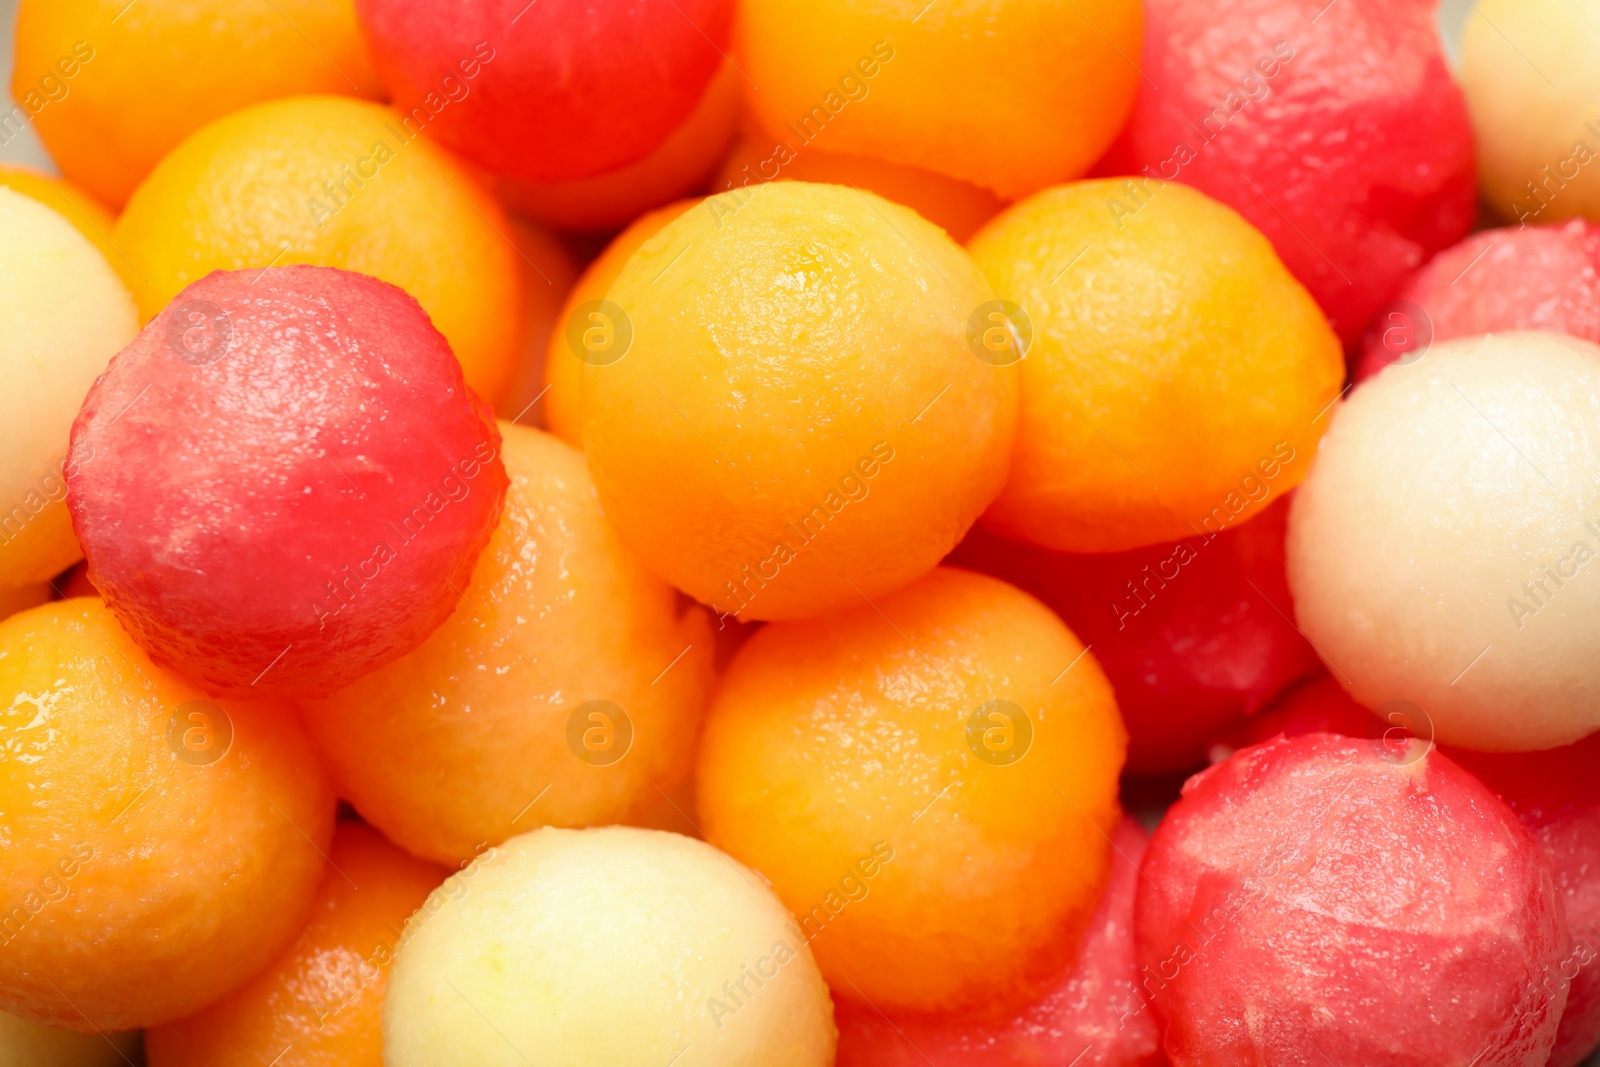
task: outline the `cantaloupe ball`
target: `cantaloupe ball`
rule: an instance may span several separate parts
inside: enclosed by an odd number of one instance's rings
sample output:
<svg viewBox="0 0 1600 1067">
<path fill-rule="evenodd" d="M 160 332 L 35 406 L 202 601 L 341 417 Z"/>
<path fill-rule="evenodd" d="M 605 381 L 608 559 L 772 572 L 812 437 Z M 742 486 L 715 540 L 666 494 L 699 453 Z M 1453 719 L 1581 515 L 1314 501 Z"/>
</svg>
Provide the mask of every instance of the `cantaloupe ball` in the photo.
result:
<svg viewBox="0 0 1600 1067">
<path fill-rule="evenodd" d="M 1022 404 L 1009 481 L 984 522 L 1006 536 L 1066 552 L 1115 552 L 1212 533 L 1250 518 L 1300 481 L 1343 383 L 1344 361 L 1338 340 L 1304 287 L 1291 276 L 1266 239 L 1232 209 L 1176 182 L 1163 186 L 1131 216 L 1113 210 L 1126 182 L 1096 179 L 1053 188 L 1009 208 L 980 231 L 969 246 L 1000 297 L 1015 304 L 1031 326 L 1032 342 L 1022 362 Z"/>
<path fill-rule="evenodd" d="M 777 182 L 710 198 L 665 226 L 628 260 L 582 339 L 596 347 L 583 369 L 583 439 L 603 509 L 623 540 L 667 580 L 697 599 L 744 620 L 805 617 L 891 592 L 927 572 L 952 548 L 997 492 L 1005 476 L 1015 416 L 1016 366 L 983 358 L 969 340 L 969 322 L 992 294 L 970 258 L 945 233 L 907 209 L 865 192 L 833 185 Z"/>
<path fill-rule="evenodd" d="M 305 924 L 333 828 L 336 798 L 290 706 L 274 702 L 210 701 L 192 684 L 152 663 L 99 600 L 84 598 L 45 604 L 0 623 L 0 783 L 0 835 L 7 857 L 0 869 L 0 900 L 6 903 L 0 947 L 0 1008 L 45 1024 L 83 1031 L 114 1031 L 153 1025 L 192 1013 L 241 984 L 282 952 Z"/>
<path fill-rule="evenodd" d="M 20 1017 L 0 1012 L 0 1067 L 114 1067 L 130 1061 L 139 1045 L 138 1032 L 107 1035 L 76 1032 L 43 1026 Z"/>
<path fill-rule="evenodd" d="M 133 302 L 123 284 L 99 251 L 65 218 L 32 197 L 0 187 L 0 230 L 7 236 L 0 244 L 0 372 L 10 404 L 0 424 L 0 588 L 46 581 L 82 557 L 64 503 L 69 431 L 86 392 L 114 355 L 134 337 L 138 324 Z M 92 455 L 75 456 L 76 463 L 92 462 Z"/>
<path fill-rule="evenodd" d="M 972 572 L 942 567 L 906 589 L 847 612 L 812 620 L 768 624 L 734 656 L 707 720 L 697 768 L 698 806 L 706 839 L 762 873 L 799 920 L 835 993 L 892 1010 L 931 1012 L 1016 1007 L 1044 993 L 1085 927 L 1107 879 L 1126 738 L 1108 681 L 1086 649 L 1046 606 L 1010 585 Z"/>
<path fill-rule="evenodd" d="M 617 1067 L 652 1064 L 680 1067 L 831 1067 L 836 1039 L 828 990 L 792 917 L 754 874 L 703 842 L 658 831 L 612 827 L 580 831 L 545 828 L 507 841 L 443 884 L 407 926 L 390 979 L 384 1015 L 384 1063 L 389 1067 Z"/>
<path fill-rule="evenodd" d="M 1043 4 L 1025 0 L 970 0 L 929 4 L 879 0 L 745 0 L 735 37 L 750 84 L 746 92 L 752 111 L 770 132 L 787 132 L 826 151 L 875 157 L 938 172 L 979 184 L 1010 200 L 1085 173 L 1107 148 L 1127 118 L 1138 90 L 1143 17 L 1139 0 L 1085 0 Z"/>
<path fill-rule="evenodd" d="M 1440 742 L 1486 751 L 1523 751 L 1563 746 L 1600 728 L 1600 525 L 1600 347 L 1564 335 L 1518 332 L 1446 342 L 1413 364 L 1390 366 L 1352 391 L 1331 425 L 1291 511 L 1287 564 L 1299 625 L 1355 699 L 1370 709 L 1404 698 L 1430 716 Z"/>
<path fill-rule="evenodd" d="M 1547 223 L 1578 216 L 1600 221 L 1600 134 L 1594 125 L 1600 117 L 1600 68 L 1592 60 L 1600 44 L 1600 10 L 1585 0 L 1476 0 L 1463 33 L 1461 77 L 1476 137 L 1481 181 L 1488 205 L 1510 221 Z"/>
<path fill-rule="evenodd" d="M 415 854 L 451 863 L 472 856 L 476 849 L 544 824 L 579 826 L 618 821 L 652 805 L 686 775 L 700 716 L 712 681 L 714 641 L 707 613 L 682 599 L 623 549 L 599 510 L 581 452 L 539 431 L 502 422 L 504 464 L 511 482 L 498 528 L 481 556 L 454 614 L 415 651 L 359 680 L 329 699 L 303 702 L 304 719 L 328 760 L 344 797 L 391 838 Z"/>
</svg>

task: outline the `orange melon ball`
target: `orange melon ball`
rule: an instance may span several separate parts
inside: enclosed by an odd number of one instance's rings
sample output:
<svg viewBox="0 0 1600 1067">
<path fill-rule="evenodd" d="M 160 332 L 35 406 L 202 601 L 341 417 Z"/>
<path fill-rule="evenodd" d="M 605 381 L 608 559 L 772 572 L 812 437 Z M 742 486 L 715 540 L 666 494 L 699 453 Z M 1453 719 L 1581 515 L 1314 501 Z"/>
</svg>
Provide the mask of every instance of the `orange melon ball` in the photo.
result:
<svg viewBox="0 0 1600 1067">
<path fill-rule="evenodd" d="M 244 1062 L 286 1067 L 382 1067 L 382 1010 L 390 967 L 405 924 L 450 871 L 406 854 L 365 824 L 347 820 L 338 824 L 308 925 L 285 954 L 248 984 L 194 1015 L 150 1029 L 145 1037 L 148 1067 L 227 1067 Z"/>
<path fill-rule="evenodd" d="M 1093 910 L 1108 874 L 1126 737 L 1107 679 L 1084 647 L 1046 606 L 1012 586 L 972 572 L 942 567 L 907 589 L 847 612 L 814 620 L 768 624 L 736 654 L 707 719 L 697 767 L 697 797 L 706 839 L 764 875 L 797 918 L 833 991 L 883 1008 L 932 1012 L 1026 1002 L 1065 960 Z"/>
<path fill-rule="evenodd" d="M 872 193 L 832 185 L 776 182 L 711 197 L 666 225 L 630 257 L 579 340 L 593 348 L 582 370 L 583 439 L 603 509 L 623 540 L 672 584 L 724 614 L 747 619 L 805 618 L 901 588 L 936 566 L 993 498 L 1005 478 L 1016 412 L 1016 371 L 969 342 L 969 322 L 992 295 L 970 257 L 938 227 Z"/>
<path fill-rule="evenodd" d="M 28 113 L 63 174 L 111 206 L 122 206 L 134 188 L 170 150 L 206 123 L 257 102 L 298 94 L 335 93 L 380 98 L 383 94 L 349 0 L 79 0 L 24 0 L 18 18 L 11 94 Z"/>
<path fill-rule="evenodd" d="M 97 248 L 130 289 L 134 288 L 136 275 L 127 259 L 110 241 L 115 219 L 109 210 L 96 199 L 64 179 L 53 177 L 25 166 L 15 165 L 0 165 L 0 184 L 44 204 L 63 216 Z"/>
<path fill-rule="evenodd" d="M 1303 479 L 1345 375 L 1341 345 L 1310 295 L 1288 272 L 1266 239 L 1233 210 L 1183 185 L 1118 180 L 1083 181 L 1047 190 L 1010 208 L 974 236 L 969 249 L 1008 306 L 999 320 L 1030 339 L 1022 365 L 1022 404 L 1009 481 L 983 521 L 1000 534 L 1060 551 L 1115 552 L 1222 531 L 1258 513 Z"/>
<path fill-rule="evenodd" d="M 742 109 L 742 80 L 733 65 L 725 62 L 690 117 L 643 160 L 594 177 L 562 182 L 536 183 L 502 179 L 496 187 L 511 208 L 559 229 L 573 231 L 604 231 L 624 226 L 644 212 L 701 190 L 734 140 Z"/>
<path fill-rule="evenodd" d="M 579 826 L 616 822 L 647 807 L 687 775 L 697 726 L 711 684 L 714 639 L 705 611 L 680 605 L 678 595 L 626 552 L 602 518 L 581 452 L 540 431 L 501 422 L 504 462 L 511 482 L 502 517 L 454 614 L 416 650 L 326 699 L 303 701 L 304 720 L 329 762 L 342 793 L 372 823 L 414 854 L 453 864 L 481 848 L 542 825 Z"/>
<path fill-rule="evenodd" d="M 508 231 L 520 253 L 525 293 L 523 341 L 512 379 L 495 404 L 498 415 L 534 426 L 541 408 L 537 406 L 544 394 L 546 353 L 567 299 L 579 274 L 579 266 L 561 241 L 541 225 L 513 216 Z"/>
<path fill-rule="evenodd" d="M 826 153 L 803 144 L 797 151 L 790 140 L 758 135 L 742 138 L 722 165 L 712 186 L 715 193 L 782 179 L 845 185 L 863 189 L 915 210 L 919 215 L 945 229 L 957 242 L 965 242 L 985 222 L 1004 208 L 1004 202 L 993 193 L 970 183 L 923 168 L 892 163 L 871 157 Z"/>
<path fill-rule="evenodd" d="M 422 135 L 417 119 L 374 104 L 342 97 L 308 96 L 265 103 L 236 112 L 197 131 L 164 158 L 129 200 L 112 237 L 142 277 L 136 297 L 147 321 L 186 286 L 213 271 L 307 264 L 363 272 L 403 288 L 420 303 L 461 361 L 468 385 L 492 404 L 513 379 L 523 339 L 524 262 L 510 237 L 509 222 L 498 202 L 453 158 Z"/>
<path fill-rule="evenodd" d="M 873 157 L 941 173 L 982 186 L 1010 200 L 1085 173 L 1110 145 L 1130 113 L 1138 88 L 1144 14 L 1139 0 L 1076 0 L 1064 4 L 1009 0 L 969 3 L 904 4 L 889 0 L 747 0 L 742 4 L 736 43 L 751 84 L 746 91 L 749 105 L 766 130 L 830 152 Z"/>
<path fill-rule="evenodd" d="M 192 684 L 151 662 L 99 600 L 86 598 L 48 603 L 0 622 L 0 747 L 0 834 L 7 854 L 0 871 L 0 1009 L 51 1025 L 84 1031 L 115 1031 L 157 1024 L 190 1014 L 243 983 L 281 953 L 304 926 L 324 865 L 335 814 L 335 797 L 291 707 L 274 702 L 210 701 Z"/>
</svg>

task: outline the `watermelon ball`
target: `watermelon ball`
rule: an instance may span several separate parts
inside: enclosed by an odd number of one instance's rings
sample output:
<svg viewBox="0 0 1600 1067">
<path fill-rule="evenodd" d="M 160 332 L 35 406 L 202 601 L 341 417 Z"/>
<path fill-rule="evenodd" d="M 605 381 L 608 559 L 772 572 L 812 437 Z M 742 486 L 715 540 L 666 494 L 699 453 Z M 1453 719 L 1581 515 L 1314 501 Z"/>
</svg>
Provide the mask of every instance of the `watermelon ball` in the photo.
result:
<svg viewBox="0 0 1600 1067">
<path fill-rule="evenodd" d="M 375 278 L 331 268 L 295 267 L 213 273 L 188 287 L 123 350 L 89 392 L 72 430 L 72 447 L 96 458 L 68 472 L 68 502 L 93 582 L 124 626 L 150 654 L 218 695 L 324 695 L 414 648 L 449 615 L 495 525 L 507 484 L 496 426 L 486 405 L 469 390 L 447 343 L 410 295 Z"/>
<path fill-rule="evenodd" d="M 1289 619 L 1292 609 L 1283 566 L 1287 503 L 1281 500 L 1247 522 L 1173 543 L 1109 554 L 1060 553 L 1003 539 L 979 526 L 951 556 L 951 562 L 998 576 L 1045 601 L 1092 650 L 1111 681 L 1130 737 L 1127 771 L 1138 776 L 1182 772 L 1204 766 L 1210 742 L 1317 668 L 1317 656 Z"/>
<path fill-rule="evenodd" d="M 1419 265 L 1466 234 L 1476 214 L 1474 147 L 1466 106 L 1442 56 L 1432 4 L 1409 0 L 1242 0 L 1148 0 L 1142 66 L 1146 79 L 1124 135 L 1101 166 L 1107 172 L 1139 175 L 1127 192 L 1106 205 L 1115 218 L 1135 214 L 1168 183 L 1181 181 L 1235 208 L 1272 241 L 1287 267 L 1308 288 L 1347 344 L 1359 338 L 1371 316 Z"/>
<path fill-rule="evenodd" d="M 1420 740 L 1397 749 L 1375 741 L 1317 733 L 1255 745 L 1192 778 L 1157 830 L 1145 858 L 1135 909 L 1141 982 L 1165 1020 L 1165 1051 L 1178 1067 L 1326 1065 L 1330 1067 L 1414 1067 L 1419 1064 L 1536 1067 L 1546 1062 L 1567 997 L 1566 987 L 1549 979 L 1569 953 L 1567 926 L 1544 852 L 1503 801 L 1457 764 Z"/>
<path fill-rule="evenodd" d="M 407 121 L 497 176 L 529 182 L 560 182 L 600 175 L 645 159 L 692 115 L 723 62 L 731 30 L 733 0 L 628 0 L 601 4 L 577 0 L 356 0 L 356 10 L 381 79 Z"/>
<path fill-rule="evenodd" d="M 1281 736 L 1296 737 L 1312 733 L 1330 733 L 1353 737 L 1376 738 L 1387 736 L 1393 743 L 1406 742 L 1412 737 L 1427 741 L 1431 736 L 1422 716 L 1399 704 L 1385 711 L 1397 713 L 1393 720 L 1386 722 L 1352 699 L 1329 673 L 1323 671 L 1315 676 L 1296 684 L 1265 709 L 1213 742 L 1208 754 L 1211 763 L 1222 762 L 1240 750 Z"/>
<path fill-rule="evenodd" d="M 1600 343 L 1600 228 L 1579 219 L 1560 225 L 1504 228 L 1478 232 L 1436 256 L 1409 281 L 1396 300 L 1382 309 L 1369 326 L 1354 375 L 1361 381 L 1394 362 L 1412 362 L 1424 355 L 1432 343 L 1453 338 L 1524 329 L 1557 331 Z"/>
<path fill-rule="evenodd" d="M 1113 835 L 1114 858 L 1107 886 L 1073 956 L 1040 1000 L 1001 1021 L 906 1015 L 889 1016 L 843 996 L 834 1005 L 839 1034 L 837 1067 L 1006 1067 L 1016 1064 L 1060 1064 L 1075 1067 L 1163 1067 L 1160 1026 L 1137 988 L 1137 962 L 1133 932 L 1138 869 L 1149 837 L 1134 819 L 1125 817 Z"/>
</svg>

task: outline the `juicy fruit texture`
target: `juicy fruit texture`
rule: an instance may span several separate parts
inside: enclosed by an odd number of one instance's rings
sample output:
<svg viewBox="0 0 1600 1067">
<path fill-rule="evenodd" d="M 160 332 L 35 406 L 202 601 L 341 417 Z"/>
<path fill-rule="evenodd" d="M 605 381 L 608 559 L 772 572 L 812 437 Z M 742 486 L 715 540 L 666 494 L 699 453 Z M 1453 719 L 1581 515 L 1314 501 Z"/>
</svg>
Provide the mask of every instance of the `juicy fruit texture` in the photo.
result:
<svg viewBox="0 0 1600 1067">
<path fill-rule="evenodd" d="M 533 6 L 522 0 L 356 0 L 356 7 L 380 73 L 401 112 L 424 106 L 438 114 L 432 136 L 496 175 L 532 182 L 568 181 L 602 174 L 645 158 L 691 115 L 727 52 L 732 0 L 639 0 L 595 5 L 585 0 L 544 0 Z"/>
<path fill-rule="evenodd" d="M 1528 329 L 1562 332 L 1593 342 L 1600 342 L 1600 228 L 1575 219 L 1563 225 L 1497 229 L 1476 233 L 1430 260 L 1372 323 L 1364 340 L 1364 355 L 1355 368 L 1357 380 L 1364 380 L 1390 364 L 1422 358 L 1434 342 L 1489 333 Z"/>
<path fill-rule="evenodd" d="M 1109 836 L 1118 822 L 1117 782 L 1126 742 L 1108 682 L 1084 647 L 1044 605 L 1001 581 L 966 571 L 942 567 L 913 585 L 870 605 L 823 619 L 768 624 L 735 655 L 708 716 L 697 766 L 698 807 L 707 839 L 762 873 L 796 916 L 835 992 L 889 1010 L 932 1012 L 1021 1005 L 1043 993 L 1086 926 L 1110 870 Z"/>
<path fill-rule="evenodd" d="M 1356 700 L 1371 709 L 1402 698 L 1430 715 L 1439 741 L 1483 751 L 1526 751 L 1570 744 L 1600 727 L 1600 580 L 1590 573 L 1600 542 L 1600 403 L 1600 347 L 1562 335 L 1528 331 L 1446 342 L 1415 363 L 1390 367 L 1353 390 L 1333 419 L 1312 470 L 1291 506 L 1287 569 L 1300 627 Z"/>
<path fill-rule="evenodd" d="M 1139 865 L 1149 837 L 1132 818 L 1124 818 L 1113 837 L 1112 874 L 1074 956 L 1039 1001 L 1001 1023 L 907 1016 L 888 1017 L 869 1007 L 844 999 L 835 1006 L 840 1033 L 838 1067 L 1002 1067 L 1055 1064 L 1077 1067 L 1164 1067 L 1158 1023 L 1138 994 L 1136 953 L 1133 928 Z"/>
<path fill-rule="evenodd" d="M 389 970 L 404 924 L 450 872 L 405 854 L 368 826 L 343 820 L 335 831 L 328 864 L 313 905 L 311 921 L 285 954 L 248 984 L 194 1015 L 147 1031 L 146 1050 L 150 1067 L 226 1067 L 244 1061 L 283 1067 L 382 1067 L 382 1011 Z"/>
<path fill-rule="evenodd" d="M 1147 78 L 1127 127 L 1103 170 L 1138 175 L 1105 209 L 1123 218 L 1166 196 L 1170 183 L 1180 182 L 1232 206 L 1270 239 L 1290 271 L 1308 288 L 1346 342 L 1358 338 L 1372 315 L 1430 255 L 1465 236 L 1477 211 L 1472 139 L 1464 100 L 1445 63 L 1431 4 L 1412 0 L 1362 0 L 1326 5 L 1324 0 L 1149 0 L 1142 68 Z"/>
<path fill-rule="evenodd" d="M 741 117 L 741 78 L 731 63 L 725 63 L 690 116 L 644 159 L 593 177 L 561 182 L 536 183 L 502 179 L 497 185 L 498 192 L 517 211 L 564 230 L 593 232 L 624 227 L 648 211 L 701 190 L 732 143 Z"/>
<path fill-rule="evenodd" d="M 522 261 L 510 239 L 505 212 L 463 167 L 420 134 L 434 129 L 430 123 L 377 105 L 339 97 L 300 97 L 246 108 L 202 128 L 166 156 L 130 200 L 112 235 L 145 282 L 134 291 L 144 317 L 151 318 L 183 289 L 210 272 L 302 263 L 362 272 L 399 286 L 420 302 L 462 364 L 468 384 L 492 404 L 511 380 L 522 340 Z"/>
<path fill-rule="evenodd" d="M 1009 200 L 1083 174 L 1112 142 L 1131 109 L 1140 82 L 1135 57 L 1142 37 L 1142 5 L 1136 0 L 1080 0 L 1064 5 L 1011 0 L 936 4 L 921 9 L 885 0 L 748 0 L 740 8 L 739 55 L 751 83 L 746 95 L 752 112 L 770 132 L 834 153 L 872 157 L 941 173 L 984 187 Z"/>
<path fill-rule="evenodd" d="M 1305 290 L 1290 276 L 1265 239 L 1229 208 L 1181 185 L 1166 186 L 1137 213 L 1119 219 L 1107 205 L 1123 192 L 1120 181 L 1085 181 L 1048 190 L 1008 209 L 979 232 L 969 247 L 999 296 L 1017 304 L 1031 321 L 1032 339 L 1021 365 L 1022 403 L 1009 481 L 983 521 L 1004 536 L 1067 552 L 1116 552 L 1220 531 L 1256 514 L 1302 479 L 1325 421 L 1319 417 L 1339 395 L 1345 369 L 1338 343 Z"/>
<path fill-rule="evenodd" d="M 616 307 L 582 335 L 606 342 L 583 366 L 583 438 L 604 512 L 624 541 L 669 582 L 703 602 L 743 620 L 805 617 L 891 592 L 929 571 L 959 540 L 1004 481 L 1016 405 L 1015 369 L 981 360 L 967 343 L 967 321 L 991 294 L 973 263 L 944 233 L 906 209 L 847 187 L 779 182 L 711 198 L 664 226 L 628 260 L 605 298 Z"/>
<path fill-rule="evenodd" d="M 139 1035 L 135 1033 L 106 1035 L 68 1031 L 43 1026 L 10 1014 L 0 1013 L 0 1067 L 114 1067 L 129 1062 L 139 1046 Z"/>
<path fill-rule="evenodd" d="M 126 258 L 110 241 L 115 219 L 100 202 L 63 179 L 52 177 L 24 166 L 0 165 L 0 184 L 39 202 L 60 214 L 98 249 L 131 290 L 137 283 L 135 274 Z"/>
<path fill-rule="evenodd" d="M 1478 0 L 1472 7 L 1463 31 L 1461 76 L 1477 142 L 1485 199 L 1502 217 L 1525 224 L 1553 222 L 1576 216 L 1600 219 L 1600 174 L 1590 165 L 1600 151 L 1600 136 L 1594 125 L 1600 103 L 1600 70 L 1592 60 L 1600 39 L 1600 12 L 1584 0 Z"/>
<path fill-rule="evenodd" d="M 243 982 L 282 952 L 306 921 L 334 824 L 335 798 L 290 707 L 273 702 L 210 702 L 190 683 L 151 662 L 97 599 L 72 599 L 42 606 L 0 622 L 0 751 L 11 757 L 0 762 L 0 838 L 6 842 L 6 863 L 0 867 L 0 900 L 8 901 L 0 947 L 0 1008 L 49 1025 L 84 1031 L 114 1031 L 156 1024 L 192 1013 Z"/>
<path fill-rule="evenodd" d="M 101 254 L 64 218 L 38 201 L 5 187 L 0 190 L 0 315 L 0 379 L 6 383 L 7 409 L 0 423 L 0 589 L 46 581 L 81 557 L 65 503 L 65 470 L 90 458 L 82 454 L 69 463 L 68 434 L 82 396 L 117 351 L 135 335 L 138 320 L 127 292 Z"/>
<path fill-rule="evenodd" d="M 146 327 L 93 386 L 72 429 L 72 454 L 90 457 L 66 472 L 73 526 L 89 560 L 92 581 L 140 644 L 214 693 L 324 695 L 414 648 L 449 615 L 496 523 L 506 484 L 496 427 L 482 402 L 465 386 L 448 346 L 413 299 L 393 286 L 356 273 L 304 266 L 209 274 Z"/>
<path fill-rule="evenodd" d="M 833 1061 L 836 1038 L 827 988 L 790 916 L 757 877 L 701 841 L 657 831 L 612 827 L 580 831 L 545 828 L 496 846 L 440 887 L 408 925 L 394 966 L 384 1016 L 386 1067 L 512 1067 L 535 1055 L 542 1067 L 675 1063 L 684 1067 L 828 1067 Z"/>
<path fill-rule="evenodd" d="M 863 189 L 909 208 L 944 229 L 956 241 L 965 242 L 981 225 L 1001 210 L 1004 203 L 992 192 L 961 180 L 917 167 L 897 164 L 865 156 L 834 155 L 803 145 L 796 150 L 791 131 L 779 138 L 758 135 L 742 139 L 722 165 L 712 188 L 719 193 L 781 179 L 845 185 Z"/>
<path fill-rule="evenodd" d="M 705 610 L 679 607 L 677 594 L 627 553 L 604 523 L 581 453 L 539 431 L 502 423 L 503 457 L 510 480 L 503 516 L 453 615 L 416 650 L 325 700 L 305 702 L 305 718 L 345 796 L 373 823 L 411 852 L 447 862 L 469 858 L 480 848 L 543 824 L 578 826 L 618 821 L 641 811 L 686 776 L 701 712 L 711 689 L 714 640 Z"/>
<path fill-rule="evenodd" d="M 1566 996 L 1564 986 L 1547 991 L 1543 979 L 1568 954 L 1567 928 L 1543 853 L 1506 805 L 1471 775 L 1420 741 L 1398 747 L 1322 733 L 1252 747 L 1192 778 L 1157 830 L 1143 864 L 1136 909 L 1142 983 L 1166 1022 L 1165 1052 L 1175 1067 L 1253 1063 L 1271 1067 L 1325 1062 L 1335 1067 L 1412 1067 L 1417 1064 L 1471 1063 L 1478 1067 L 1541 1067 L 1550 1050 Z"/>
<path fill-rule="evenodd" d="M 1211 740 L 1258 710 L 1293 682 L 1317 670 L 1317 656 L 1287 617 L 1292 609 L 1283 565 L 1287 502 L 1281 500 L 1248 522 L 1184 541 L 1106 555 L 1069 555 L 1005 540 L 981 528 L 972 532 L 949 560 L 1008 580 L 1045 602 L 1089 646 L 1111 682 L 1129 735 L 1128 771 L 1137 775 L 1185 772 L 1203 766 Z"/>
<path fill-rule="evenodd" d="M 108 204 L 119 208 L 142 179 L 185 137 L 211 121 L 255 103 L 298 94 L 336 93 L 378 98 L 382 93 L 348 0 L 138 0 L 26 0 L 20 5 L 11 93 L 32 114 L 39 134 L 65 175 Z"/>
</svg>

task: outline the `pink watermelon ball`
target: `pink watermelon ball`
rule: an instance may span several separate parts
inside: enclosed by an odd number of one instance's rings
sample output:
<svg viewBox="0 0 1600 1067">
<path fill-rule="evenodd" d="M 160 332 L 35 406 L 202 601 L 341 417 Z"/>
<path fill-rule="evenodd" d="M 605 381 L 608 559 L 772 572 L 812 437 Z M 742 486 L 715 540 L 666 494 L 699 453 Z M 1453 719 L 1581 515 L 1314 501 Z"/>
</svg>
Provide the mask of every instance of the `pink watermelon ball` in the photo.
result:
<svg viewBox="0 0 1600 1067">
<path fill-rule="evenodd" d="M 1070 1064 L 1074 1067 L 1157 1067 L 1162 1064 L 1158 1023 L 1136 984 L 1137 965 L 1133 935 L 1134 904 L 1140 864 L 1149 836 L 1132 818 L 1124 818 L 1113 837 L 1114 855 L 1108 884 L 1072 959 L 1043 998 L 1005 1020 L 977 1021 L 909 1016 L 888 1017 L 849 998 L 836 998 L 835 1016 L 839 1031 L 837 1067 L 1007 1067 L 1017 1064 Z"/>
<path fill-rule="evenodd" d="M 1270 740 L 1280 735 L 1293 738 L 1312 733 L 1331 733 L 1352 737 L 1378 739 L 1388 734 L 1392 743 L 1400 743 L 1412 736 L 1427 739 L 1427 729 L 1406 730 L 1404 734 L 1390 733 L 1390 725 L 1379 720 L 1373 713 L 1353 700 L 1330 674 L 1323 672 L 1295 685 L 1258 714 L 1213 742 L 1208 756 L 1213 763 L 1229 758 L 1239 750 Z"/>
<path fill-rule="evenodd" d="M 1476 213 L 1474 146 L 1464 99 L 1446 67 L 1434 23 L 1435 3 L 1413 0 L 1148 0 L 1140 96 L 1121 140 L 1098 169 L 1144 176 L 1108 211 L 1137 212 L 1142 199 L 1159 195 L 1160 180 L 1186 183 L 1235 208 L 1270 239 L 1288 268 L 1309 289 L 1346 343 L 1359 338 L 1370 317 L 1420 264 L 1467 233 Z"/>
<path fill-rule="evenodd" d="M 1142 871 L 1135 912 L 1142 981 L 1166 1021 L 1165 1050 L 1175 1067 L 1212 1067 L 1248 1063 L 1264 1067 L 1415 1067 L 1454 1063 L 1479 1067 L 1541 1067 L 1553 1046 L 1568 990 L 1555 978 L 1569 947 L 1566 921 L 1544 852 L 1503 801 L 1461 767 L 1421 740 L 1400 747 L 1328 734 L 1309 734 L 1255 745 L 1191 778 L 1153 837 Z"/>
<path fill-rule="evenodd" d="M 487 406 L 467 387 L 451 350 L 415 300 L 397 287 L 358 273 L 309 266 L 213 273 L 185 289 L 117 356 L 92 388 L 72 428 L 67 503 L 94 582 L 123 625 L 155 659 L 175 668 L 219 696 L 324 695 L 414 648 L 451 613 L 494 527 L 508 482 L 499 455 L 500 436 Z"/>
<path fill-rule="evenodd" d="M 1113 684 L 1130 737 L 1127 771 L 1140 776 L 1183 772 L 1204 766 L 1211 741 L 1318 667 L 1317 655 L 1289 620 L 1294 616 L 1285 576 L 1284 553 L 1287 496 L 1247 523 L 1183 541 L 1112 554 L 1066 554 L 1004 540 L 978 526 L 951 556 L 951 562 L 997 576 L 1041 598 L 1088 645 Z"/>
<path fill-rule="evenodd" d="M 459 0 L 356 0 L 356 10 L 380 76 L 409 127 L 424 131 L 497 176 L 532 182 L 559 182 L 595 176 L 644 159 L 690 116 L 723 61 L 731 31 L 733 0 Z"/>
<path fill-rule="evenodd" d="M 1369 326 L 1355 374 L 1359 382 L 1392 363 L 1419 359 L 1431 344 L 1453 338 L 1522 329 L 1561 331 L 1600 344 L 1600 226 L 1574 219 L 1562 224 L 1522 228 L 1512 227 L 1479 232 L 1437 255 L 1411 279 L 1394 303 L 1382 309 Z"/>
</svg>

